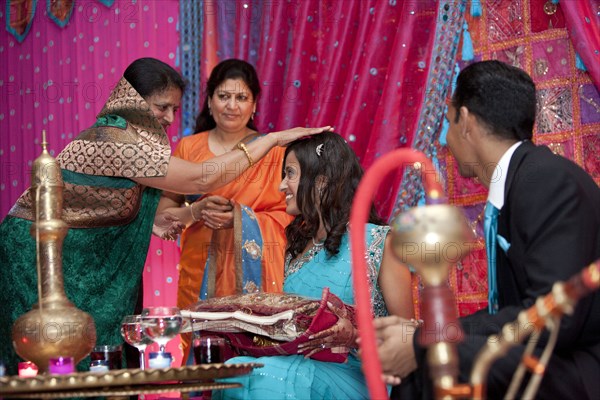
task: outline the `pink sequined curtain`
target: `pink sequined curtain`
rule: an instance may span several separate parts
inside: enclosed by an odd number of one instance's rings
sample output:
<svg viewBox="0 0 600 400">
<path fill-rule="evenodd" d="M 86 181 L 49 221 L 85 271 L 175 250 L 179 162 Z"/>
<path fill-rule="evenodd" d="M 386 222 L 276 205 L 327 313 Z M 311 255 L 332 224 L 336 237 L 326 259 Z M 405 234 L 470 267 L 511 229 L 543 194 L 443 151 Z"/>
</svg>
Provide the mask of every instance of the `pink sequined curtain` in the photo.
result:
<svg viewBox="0 0 600 400">
<path fill-rule="evenodd" d="M 178 0 L 115 1 L 110 8 L 95 0 L 76 1 L 69 23 L 62 29 L 47 15 L 46 1 L 40 0 L 37 5 L 29 33 L 21 43 L 6 30 L 6 7 L 0 8 L 0 61 L 0 99 L 0 218 L 4 217 L 14 202 L 29 184 L 29 167 L 40 151 L 41 131 L 46 130 L 51 154 L 55 155 L 83 129 L 89 127 L 126 67 L 134 59 L 145 56 L 156 57 L 175 66 L 178 41 Z M 172 127 L 170 135 L 178 135 L 177 128 Z"/>
<path fill-rule="evenodd" d="M 40 153 L 41 132 L 45 128 L 51 154 L 55 155 L 82 130 L 93 124 L 95 117 L 128 64 L 139 57 L 152 56 L 175 66 L 177 62 L 179 35 L 177 29 L 179 17 L 179 0 L 117 0 L 109 7 L 97 0 L 76 0 L 69 22 L 62 29 L 47 14 L 45 0 L 38 0 L 30 29 L 21 43 L 6 30 L 7 8 L 0 9 L 0 99 L 0 218 L 4 218 L 11 206 L 29 184 L 31 163 Z M 153 240 L 144 272 L 146 305 L 176 305 L 176 298 L 178 249 L 171 243 Z M 179 134 L 177 120 L 168 132 L 171 138 Z"/>
<path fill-rule="evenodd" d="M 396 148 L 411 146 L 423 98 L 436 22 L 437 2 L 432 0 L 392 1 L 297 0 L 272 2 L 250 0 L 246 1 L 208 1 L 204 3 L 205 11 L 203 42 L 202 76 L 206 77 L 217 62 L 230 57 L 244 58 L 256 66 L 264 91 L 258 106 L 257 121 L 259 129 L 266 132 L 297 126 L 331 125 L 346 138 L 360 158 L 364 167 L 368 167 L 376 158 Z M 389 177 L 378 198 L 378 205 L 383 215 L 388 216 L 395 198 L 396 177 Z"/>
<path fill-rule="evenodd" d="M 575 49 L 583 61 L 598 91 L 600 91 L 600 0 L 581 0 L 579 1 L 564 1 L 560 2 L 560 6 L 564 14 L 567 27 Z"/>
</svg>

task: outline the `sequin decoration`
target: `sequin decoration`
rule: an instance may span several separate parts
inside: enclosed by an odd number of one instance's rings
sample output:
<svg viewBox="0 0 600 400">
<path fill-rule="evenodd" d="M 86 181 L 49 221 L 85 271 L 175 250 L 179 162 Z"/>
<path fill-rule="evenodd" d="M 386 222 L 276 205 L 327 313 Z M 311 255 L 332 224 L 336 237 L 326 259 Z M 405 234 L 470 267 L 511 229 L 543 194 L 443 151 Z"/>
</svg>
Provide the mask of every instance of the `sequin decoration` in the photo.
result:
<svg viewBox="0 0 600 400">
<path fill-rule="evenodd" d="M 259 293 L 261 292 L 260 288 L 256 285 L 256 283 L 252 281 L 247 281 L 243 288 L 243 293 Z"/>
<path fill-rule="evenodd" d="M 244 205 L 240 205 L 242 209 L 251 220 L 256 221 L 257 219 L 255 212 L 249 207 Z"/>
<path fill-rule="evenodd" d="M 553 88 L 538 90 L 537 97 L 537 129 L 540 134 L 567 130 L 572 129 L 573 125 L 572 104 L 571 92 L 569 88 Z"/>
<path fill-rule="evenodd" d="M 544 13 L 550 16 L 555 14 L 557 10 L 557 5 L 552 2 L 553 1 L 548 0 L 544 5 Z"/>
<path fill-rule="evenodd" d="M 422 151 L 432 160 L 437 159 L 438 149 L 437 136 L 443 117 L 445 101 L 451 82 L 455 59 L 464 20 L 465 1 L 442 1 L 439 5 L 438 14 L 445 17 L 436 26 L 435 41 L 431 58 L 427 82 L 426 95 L 419 119 L 418 129 L 411 148 Z M 398 192 L 390 220 L 407 208 L 415 206 L 423 200 L 424 194 L 420 174 L 412 169 L 407 169 L 404 174 L 401 186 Z"/>
<path fill-rule="evenodd" d="M 372 303 L 375 316 L 383 316 L 387 315 L 387 310 L 381 289 L 380 288 L 378 283 L 379 265 L 380 267 L 383 255 L 383 243 L 390 228 L 389 226 L 379 226 L 371 230 L 371 235 L 373 239 L 365 255 L 367 263 L 367 274 L 371 283 L 370 287 Z"/>
<path fill-rule="evenodd" d="M 497 1 L 485 1 L 488 28 L 487 32 L 489 41 L 493 43 L 502 42 L 524 36 L 525 32 L 523 21 L 523 12 L 522 14 L 523 5 L 521 0 L 515 0 L 501 6 Z"/>
<path fill-rule="evenodd" d="M 198 104 L 202 104 L 199 99 L 203 91 L 199 89 L 202 81 L 200 74 L 201 56 L 201 48 L 198 44 L 203 43 L 202 39 L 203 31 L 202 25 L 203 17 L 203 2 L 197 1 L 183 1 L 179 3 L 180 11 L 180 46 L 181 72 L 188 85 L 183 95 L 181 104 L 182 136 L 186 136 L 194 133 L 195 121 L 196 114 L 198 113 Z"/>
<path fill-rule="evenodd" d="M 262 252 L 260 246 L 254 241 L 256 240 L 247 240 L 242 246 L 245 251 L 249 254 L 252 259 L 256 260 L 262 257 Z"/>
<path fill-rule="evenodd" d="M 534 70 L 537 76 L 542 76 L 547 74 L 549 69 L 548 65 L 548 61 L 545 59 L 538 59 L 537 61 L 536 59 L 534 66 Z"/>
<path fill-rule="evenodd" d="M 522 68 L 522 64 L 523 53 L 524 49 L 523 46 L 517 46 L 513 48 L 504 50 L 504 54 L 506 55 L 506 62 L 513 66 L 518 68 Z M 547 62 L 546 60 L 546 64 L 547 66 Z"/>
</svg>

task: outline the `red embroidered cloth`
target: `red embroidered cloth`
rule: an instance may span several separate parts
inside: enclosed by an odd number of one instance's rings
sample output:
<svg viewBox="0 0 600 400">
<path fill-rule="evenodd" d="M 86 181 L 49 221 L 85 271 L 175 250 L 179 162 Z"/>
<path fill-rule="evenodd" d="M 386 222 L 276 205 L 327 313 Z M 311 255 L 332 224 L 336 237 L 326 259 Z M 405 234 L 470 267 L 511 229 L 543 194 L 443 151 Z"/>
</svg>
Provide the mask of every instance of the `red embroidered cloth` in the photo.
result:
<svg viewBox="0 0 600 400">
<path fill-rule="evenodd" d="M 329 292 L 329 288 L 324 288 L 321 299 L 310 299 L 297 295 L 281 293 L 255 293 L 214 298 L 198 303 L 188 310 L 181 310 L 185 320 L 182 332 L 197 331 L 208 332 L 226 337 L 236 353 L 243 355 L 258 356 L 307 354 L 310 349 L 298 354 L 298 345 L 308 341 L 308 336 L 329 328 L 337 322 L 338 316 L 327 307 L 328 302 L 339 308 L 346 309 L 353 318 L 355 308 L 345 304 L 335 295 Z M 310 357 L 322 361 L 344 362 L 348 354 L 348 348 L 325 348 Z"/>
</svg>

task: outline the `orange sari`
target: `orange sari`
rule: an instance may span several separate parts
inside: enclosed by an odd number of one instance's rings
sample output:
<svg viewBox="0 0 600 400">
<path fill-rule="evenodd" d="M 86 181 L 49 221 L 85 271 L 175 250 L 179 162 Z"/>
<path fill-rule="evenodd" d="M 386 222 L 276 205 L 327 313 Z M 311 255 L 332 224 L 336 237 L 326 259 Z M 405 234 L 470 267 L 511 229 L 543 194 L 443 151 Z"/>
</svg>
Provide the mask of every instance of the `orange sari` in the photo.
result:
<svg viewBox="0 0 600 400">
<path fill-rule="evenodd" d="M 284 256 L 286 242 L 284 230 L 293 218 L 285 212 L 285 196 L 279 189 L 284 153 L 285 149 L 278 147 L 271 150 L 267 155 L 232 182 L 210 193 L 232 199 L 250 212 L 250 219 L 255 221 L 260 230 L 259 237 L 250 240 L 244 239 L 242 246 L 254 254 L 260 254 L 260 290 L 266 292 L 282 292 Z M 177 307 L 184 309 L 195 303 L 201 298 L 207 298 L 206 292 L 199 293 L 205 275 L 210 246 L 213 251 L 211 256 L 217 259 L 214 280 L 214 296 L 218 297 L 240 293 L 236 289 L 236 252 L 233 229 L 220 230 L 213 236 L 213 230 L 202 225 L 196 224 L 186 229 L 181 236 L 181 251 Z M 189 161 L 200 162 L 215 157 L 208 147 L 208 133 L 202 132 L 182 139 L 172 155 Z M 188 338 L 182 338 L 186 354 L 190 343 Z M 262 242 L 262 246 L 256 248 L 256 243 Z"/>
</svg>

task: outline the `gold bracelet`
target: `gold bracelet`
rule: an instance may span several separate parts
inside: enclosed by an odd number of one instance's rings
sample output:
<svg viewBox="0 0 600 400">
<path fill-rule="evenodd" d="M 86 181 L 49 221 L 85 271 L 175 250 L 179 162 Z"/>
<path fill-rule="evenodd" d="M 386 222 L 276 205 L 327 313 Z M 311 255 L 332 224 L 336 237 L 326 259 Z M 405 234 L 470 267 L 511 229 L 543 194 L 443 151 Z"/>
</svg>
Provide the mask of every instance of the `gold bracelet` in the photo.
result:
<svg viewBox="0 0 600 400">
<path fill-rule="evenodd" d="M 246 146 L 243 142 L 238 142 L 238 143 L 236 146 L 236 147 L 244 152 L 248 160 L 249 164 L 250 168 L 251 167 L 255 164 L 251 157 L 249 152 Z"/>
</svg>

